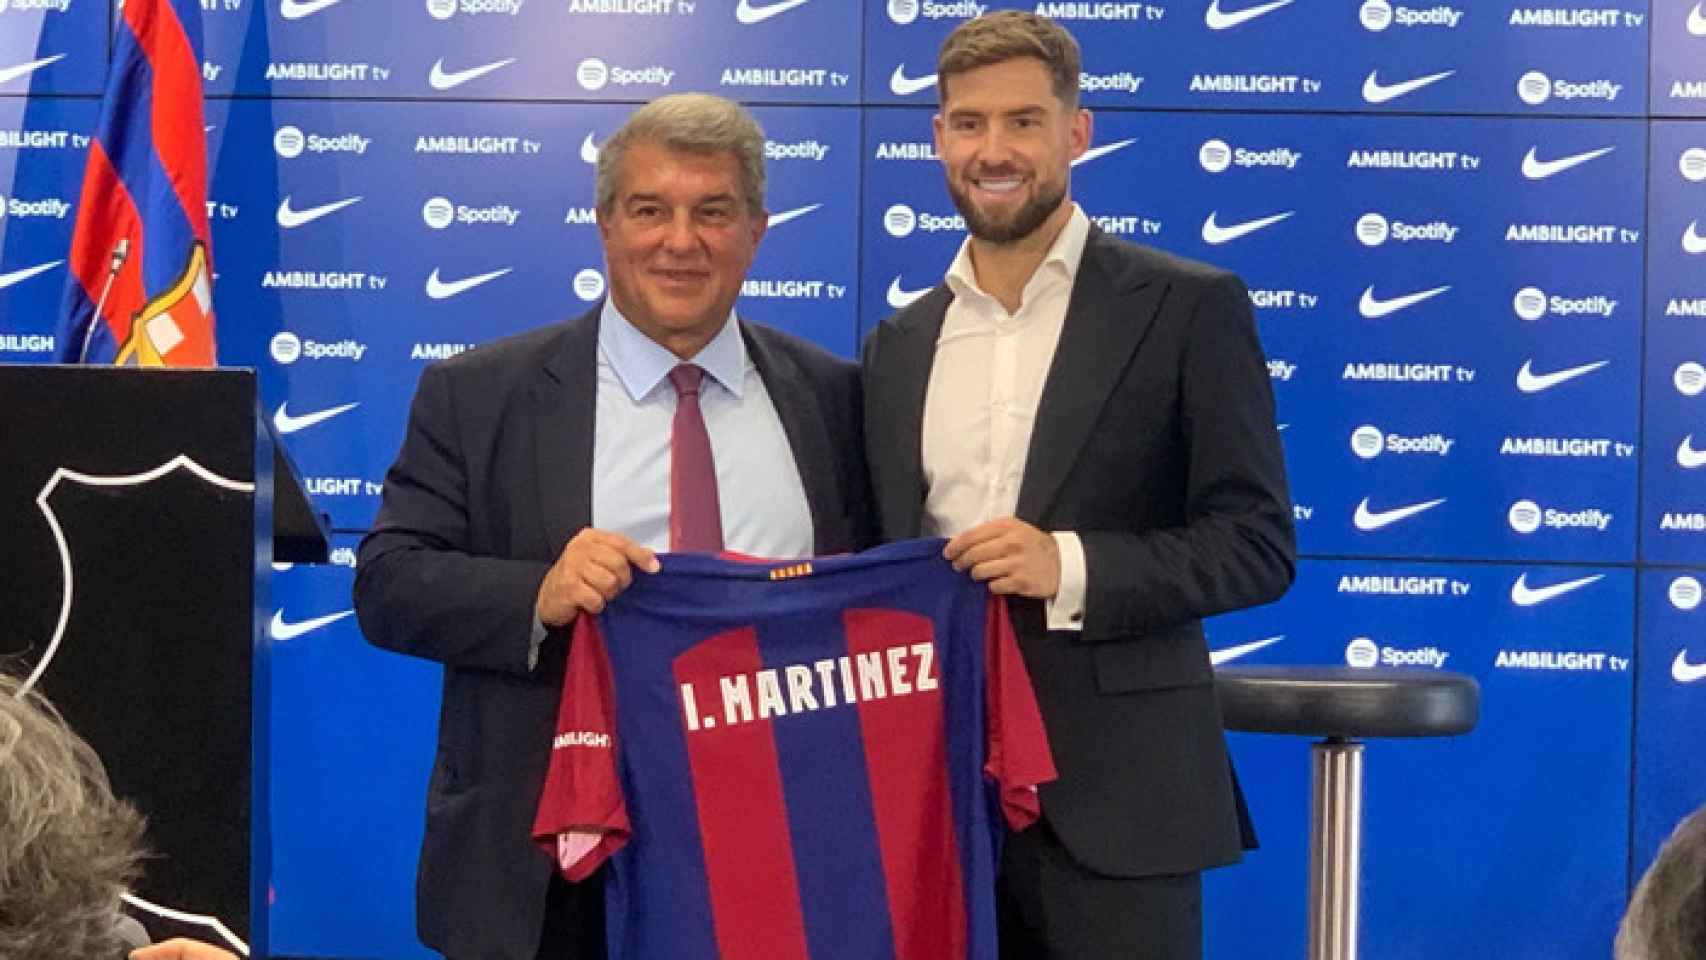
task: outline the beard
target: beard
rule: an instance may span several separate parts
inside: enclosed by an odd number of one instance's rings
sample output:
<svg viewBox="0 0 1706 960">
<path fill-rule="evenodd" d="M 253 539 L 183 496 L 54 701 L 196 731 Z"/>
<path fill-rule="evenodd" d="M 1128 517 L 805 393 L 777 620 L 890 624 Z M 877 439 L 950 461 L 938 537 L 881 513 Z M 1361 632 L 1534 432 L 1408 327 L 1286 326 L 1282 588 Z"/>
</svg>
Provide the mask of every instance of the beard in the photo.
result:
<svg viewBox="0 0 1706 960">
<path fill-rule="evenodd" d="M 966 222 L 969 233 L 977 239 L 993 244 L 1009 244 L 1029 236 L 1044 224 L 1065 198 L 1066 187 L 1064 182 L 1053 185 L 1045 185 L 1005 221 L 984 215 L 971 200 L 968 193 L 950 178 L 948 188 L 953 203 Z"/>
</svg>

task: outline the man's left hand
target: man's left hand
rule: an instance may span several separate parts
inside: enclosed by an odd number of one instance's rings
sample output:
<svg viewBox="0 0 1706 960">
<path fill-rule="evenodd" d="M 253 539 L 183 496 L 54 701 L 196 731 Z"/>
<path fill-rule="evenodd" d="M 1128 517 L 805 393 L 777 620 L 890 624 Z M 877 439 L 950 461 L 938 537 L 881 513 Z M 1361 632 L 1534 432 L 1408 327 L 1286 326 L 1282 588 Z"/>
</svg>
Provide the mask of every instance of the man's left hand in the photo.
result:
<svg viewBox="0 0 1706 960">
<path fill-rule="evenodd" d="M 987 583 L 991 591 L 997 594 L 1053 599 L 1059 591 L 1061 568 L 1059 549 L 1054 537 L 1025 522 L 1012 517 L 1005 517 L 977 525 L 955 537 L 945 546 L 944 555 L 958 571 L 968 571 L 975 580 Z"/>
</svg>

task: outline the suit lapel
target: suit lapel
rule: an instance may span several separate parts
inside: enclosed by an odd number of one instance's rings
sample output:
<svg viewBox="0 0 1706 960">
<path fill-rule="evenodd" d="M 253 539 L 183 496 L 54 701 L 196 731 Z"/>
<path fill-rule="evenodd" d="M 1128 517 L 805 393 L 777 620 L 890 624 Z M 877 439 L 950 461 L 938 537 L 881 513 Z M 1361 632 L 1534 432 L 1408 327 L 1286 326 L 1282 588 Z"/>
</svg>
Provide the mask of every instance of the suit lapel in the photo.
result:
<svg viewBox="0 0 1706 960">
<path fill-rule="evenodd" d="M 550 555 L 554 558 L 578 531 L 592 523 L 592 478 L 596 416 L 598 309 L 592 311 L 566 325 L 558 350 L 545 364 L 531 394 L 539 510 Z"/>
<path fill-rule="evenodd" d="M 741 321 L 739 326 L 747 351 L 763 381 L 790 445 L 812 519 L 815 553 L 832 552 L 830 544 L 844 541 L 840 526 L 845 515 L 845 497 L 834 451 L 830 447 L 829 430 L 822 413 L 817 392 L 791 357 L 768 342 L 763 332 Z"/>
<path fill-rule="evenodd" d="M 885 461 L 890 464 L 878 493 L 882 500 L 878 504 L 884 536 L 891 539 L 918 537 L 922 531 L 922 515 L 926 488 L 921 459 L 924 408 L 938 339 L 952 292 L 941 283 L 889 327 L 888 342 L 882 346 L 883 355 L 877 358 L 885 372 L 883 381 L 867 384 L 883 413 L 865 428 L 868 448 L 883 447 L 883 452 L 870 455 L 871 462 Z"/>
<path fill-rule="evenodd" d="M 1033 524 L 1040 523 L 1055 500 L 1106 401 L 1152 323 L 1166 289 L 1099 231 L 1093 228 L 1080 265 L 1060 339 L 1046 378 L 1033 429 L 1015 516 Z"/>
</svg>

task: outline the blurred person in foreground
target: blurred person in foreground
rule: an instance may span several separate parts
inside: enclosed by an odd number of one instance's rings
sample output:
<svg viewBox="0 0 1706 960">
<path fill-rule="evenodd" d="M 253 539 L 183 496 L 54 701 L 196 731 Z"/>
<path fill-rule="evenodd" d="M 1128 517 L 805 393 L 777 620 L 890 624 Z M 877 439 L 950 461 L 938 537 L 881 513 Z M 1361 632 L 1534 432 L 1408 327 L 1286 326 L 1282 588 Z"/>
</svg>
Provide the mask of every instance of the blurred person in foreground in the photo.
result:
<svg viewBox="0 0 1706 960">
<path fill-rule="evenodd" d="M 1615 960 L 1699 960 L 1706 957 L 1706 807 L 1701 807 L 1684 819 L 1665 842 L 1637 886 L 1615 939 Z"/>
<path fill-rule="evenodd" d="M 129 948 L 148 942 L 148 934 L 136 921 L 124 915 L 121 897 L 139 874 L 145 821 L 133 807 L 113 794 L 101 760 L 38 692 L 23 693 L 18 679 L 0 673 L 0 960 L 112 960 L 128 955 L 133 960 L 236 960 L 235 955 L 214 946 L 179 939 L 133 951 Z"/>
<path fill-rule="evenodd" d="M 1201 618 L 1277 599 L 1295 576 L 1294 532 L 1272 393 L 1246 287 L 1232 274 L 1108 236 L 1070 198 L 1071 164 L 1091 143 L 1091 115 L 1079 106 L 1080 56 L 1071 34 L 1034 13 L 1002 11 L 962 23 L 943 43 L 936 66 L 941 107 L 932 124 L 949 191 L 970 232 L 941 284 L 881 324 L 864 345 L 865 426 L 876 506 L 884 539 L 948 535 L 947 558 L 1012 601 L 1010 608 L 1061 776 L 1040 788 L 1042 824 L 1006 838 L 997 890 L 1002 956 L 1016 958 L 1142 957 L 1151 960 L 1201 957 L 1201 870 L 1236 862 L 1253 841 L 1226 751 Z"/>
</svg>

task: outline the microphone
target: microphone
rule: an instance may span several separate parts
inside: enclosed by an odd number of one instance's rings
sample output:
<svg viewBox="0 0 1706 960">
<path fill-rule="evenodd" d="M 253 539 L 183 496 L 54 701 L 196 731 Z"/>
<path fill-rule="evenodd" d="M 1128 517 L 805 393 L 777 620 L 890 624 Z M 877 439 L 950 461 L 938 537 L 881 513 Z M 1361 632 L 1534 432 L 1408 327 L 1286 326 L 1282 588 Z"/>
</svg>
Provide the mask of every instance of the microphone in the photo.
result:
<svg viewBox="0 0 1706 960">
<path fill-rule="evenodd" d="M 101 321 L 103 308 L 115 279 L 128 258 L 130 247 L 128 236 L 120 238 L 112 250 L 109 271 L 85 334 L 78 358 L 78 363 L 86 363 L 93 332 Z"/>
<path fill-rule="evenodd" d="M 122 947 L 121 957 L 129 956 L 129 951 L 153 944 L 153 942 L 146 929 L 134 918 L 121 914 L 114 920 L 113 935 Z"/>
</svg>

